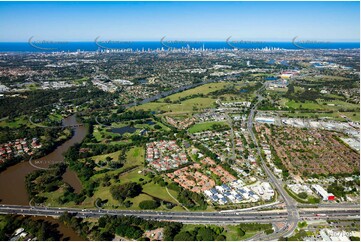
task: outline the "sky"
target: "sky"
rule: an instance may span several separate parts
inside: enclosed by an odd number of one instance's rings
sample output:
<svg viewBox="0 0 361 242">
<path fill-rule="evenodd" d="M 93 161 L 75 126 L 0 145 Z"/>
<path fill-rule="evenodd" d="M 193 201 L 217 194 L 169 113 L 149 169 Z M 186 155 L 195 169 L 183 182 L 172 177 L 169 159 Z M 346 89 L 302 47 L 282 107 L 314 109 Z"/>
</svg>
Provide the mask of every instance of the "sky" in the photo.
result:
<svg viewBox="0 0 361 242">
<path fill-rule="evenodd" d="M 0 2 L 0 42 L 27 42 L 30 37 L 34 35 L 34 40 L 65 41 L 93 41 L 98 35 L 103 42 L 108 40 L 117 41 L 127 40 L 138 41 L 158 41 L 164 36 L 169 40 L 184 40 L 223 41 L 232 35 L 232 40 L 290 41 L 296 36 L 305 40 L 328 41 L 354 41 L 359 42 L 360 30 L 360 11 L 359 2 Z"/>
</svg>

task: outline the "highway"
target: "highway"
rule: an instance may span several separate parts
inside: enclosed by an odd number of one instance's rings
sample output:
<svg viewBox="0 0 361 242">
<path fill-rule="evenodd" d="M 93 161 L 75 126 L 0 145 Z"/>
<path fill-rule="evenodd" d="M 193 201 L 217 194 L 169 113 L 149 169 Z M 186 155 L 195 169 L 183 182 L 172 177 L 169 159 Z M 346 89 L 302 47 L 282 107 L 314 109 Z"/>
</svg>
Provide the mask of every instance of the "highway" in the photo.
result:
<svg viewBox="0 0 361 242">
<path fill-rule="evenodd" d="M 262 101 L 263 97 L 259 93 L 265 88 L 265 84 L 257 91 L 257 95 L 258 101 L 253 106 L 250 111 L 250 113 L 248 117 L 247 128 L 250 134 L 251 138 L 257 149 L 258 155 L 261 161 L 261 165 L 266 174 L 270 180 L 270 181 L 274 186 L 285 202 L 288 214 L 287 217 L 287 223 L 285 227 L 278 232 L 280 233 L 274 233 L 263 239 L 272 240 L 281 237 L 286 237 L 291 235 L 297 227 L 298 223 L 300 219 L 297 207 L 297 203 L 292 199 L 284 189 L 282 181 L 279 181 L 272 172 L 267 166 L 262 156 L 261 149 L 259 145 L 256 137 L 253 131 L 253 121 L 258 104 Z"/>
<path fill-rule="evenodd" d="M 187 223 L 208 224 L 234 224 L 254 222 L 261 223 L 283 222 L 289 218 L 288 211 L 282 210 L 256 211 L 238 212 L 234 213 L 208 212 L 176 212 L 133 210 L 115 210 L 93 209 L 58 208 L 24 206 L 16 205 L 0 205 L 0 214 L 14 214 L 40 216 L 52 216 L 57 217 L 66 212 L 75 214 L 79 217 L 86 218 L 98 218 L 105 215 L 111 215 L 134 216 L 146 219 Z M 360 219 L 360 212 L 359 208 L 351 208 L 347 209 L 341 208 L 337 209 L 333 208 L 328 210 L 312 209 L 300 209 L 300 219 L 305 220 L 330 219 Z"/>
</svg>

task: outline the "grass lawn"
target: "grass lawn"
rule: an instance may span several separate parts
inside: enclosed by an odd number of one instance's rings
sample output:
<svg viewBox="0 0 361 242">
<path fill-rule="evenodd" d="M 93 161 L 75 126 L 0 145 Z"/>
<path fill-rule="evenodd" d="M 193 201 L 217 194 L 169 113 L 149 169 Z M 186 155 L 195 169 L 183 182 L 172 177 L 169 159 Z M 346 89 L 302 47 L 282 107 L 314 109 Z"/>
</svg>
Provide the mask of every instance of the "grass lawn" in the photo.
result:
<svg viewBox="0 0 361 242">
<path fill-rule="evenodd" d="M 341 100 L 334 100 L 330 101 L 318 100 L 316 100 L 325 107 L 331 110 L 349 109 L 353 109 L 358 110 L 360 109 L 360 105 L 358 104 L 349 103 Z M 330 106 L 327 104 L 336 105 L 334 106 Z M 324 103 L 327 105 L 323 105 Z"/>
<path fill-rule="evenodd" d="M 132 147 L 127 153 L 127 162 L 125 163 L 128 163 L 132 165 L 141 165 L 143 164 L 145 152 L 143 147 Z"/>
<path fill-rule="evenodd" d="M 294 102 L 296 101 L 292 100 L 287 102 L 286 101 L 285 105 L 290 108 L 299 109 L 307 109 L 314 110 L 323 109 L 323 105 L 321 105 L 315 102 L 307 102 L 307 101 L 304 103 L 298 102 Z"/>
<path fill-rule="evenodd" d="M 359 104 L 355 104 L 346 102 L 338 99 L 336 100 L 329 100 L 317 99 L 316 102 L 306 101 L 304 103 L 300 102 L 297 102 L 293 100 L 289 100 L 285 98 L 281 99 L 280 104 L 287 107 L 295 109 L 295 110 L 300 109 L 318 110 L 327 111 L 338 111 L 342 109 L 350 109 L 359 110 L 360 107 Z"/>
<path fill-rule="evenodd" d="M 155 125 L 159 125 L 160 126 L 162 131 L 170 131 L 170 128 L 169 128 L 163 124 L 157 121 L 153 120 L 151 121 L 155 124 L 149 124 L 145 123 L 141 124 L 135 124 L 134 127 L 139 129 L 139 131 L 137 133 L 141 132 L 140 131 L 140 130 L 144 129 L 156 131 L 158 129 L 154 128 Z"/>
<path fill-rule="evenodd" d="M 136 197 L 132 198 L 128 199 L 130 198 L 126 199 L 129 200 L 134 203 L 133 204 L 130 208 L 133 209 L 140 209 L 139 207 L 139 203 L 145 200 L 152 200 L 152 197 L 145 194 L 141 194 Z"/>
<path fill-rule="evenodd" d="M 172 101 L 176 101 L 180 98 L 182 98 L 196 94 L 202 94 L 206 95 L 211 92 L 213 92 L 217 90 L 219 90 L 225 87 L 225 86 L 230 83 L 220 82 L 218 83 L 210 83 L 193 88 L 182 92 L 171 95 L 166 98 L 168 98 Z M 165 98 L 159 100 L 163 103 Z"/>
<path fill-rule="evenodd" d="M 121 175 L 120 174 L 119 180 L 120 178 L 119 184 L 127 183 L 128 182 L 139 182 L 139 179 L 142 178 L 146 181 L 151 179 L 146 176 L 145 177 L 142 173 L 138 173 L 143 170 L 143 167 L 138 167 L 138 168 L 132 171 L 125 173 Z"/>
<path fill-rule="evenodd" d="M 99 129 L 99 125 L 94 125 L 93 136 L 94 136 L 96 140 L 100 142 L 102 139 L 102 134 L 100 130 Z"/>
<path fill-rule="evenodd" d="M 255 94 L 253 93 L 241 93 L 237 95 L 235 94 L 224 94 L 219 96 L 220 99 L 221 97 L 222 102 L 232 102 L 247 101 L 251 101 L 255 96 Z"/>
<path fill-rule="evenodd" d="M 53 192 L 42 193 L 41 195 L 48 198 L 46 202 L 45 203 L 46 206 L 63 207 L 68 207 L 72 206 L 72 207 L 76 206 L 75 203 L 76 202 L 71 202 L 64 204 L 60 204 L 58 203 L 58 199 L 62 196 L 64 191 L 62 190 L 64 189 L 60 188 L 59 189 Z"/>
<path fill-rule="evenodd" d="M 253 236 L 258 232 L 254 231 L 246 231 L 245 235 L 241 237 L 241 235 L 240 237 L 237 230 L 237 226 L 229 225 L 229 227 L 228 225 L 223 233 L 226 237 L 227 241 L 237 241 L 244 240 Z"/>
<path fill-rule="evenodd" d="M 138 178 L 137 182 L 141 177 L 145 178 L 142 174 L 138 174 L 137 172 L 143 169 L 144 153 L 144 148 L 142 147 L 132 147 L 127 153 L 127 157 L 123 167 L 115 170 L 111 170 L 105 173 L 98 174 L 94 175 L 91 179 L 97 179 L 102 177 L 106 174 L 113 175 L 119 173 L 120 173 L 125 169 L 132 166 L 139 166 L 135 171 L 129 172 L 131 173 L 137 173 L 137 174 L 132 174 L 135 176 L 133 177 L 138 177 Z M 115 160 L 117 160 L 120 153 L 120 151 L 117 151 L 117 152 L 101 155 L 90 157 L 97 162 L 101 160 L 105 160 L 106 157 L 109 156 L 113 158 Z M 126 179 L 121 179 L 121 181 L 127 182 Z M 125 173 L 125 174 L 120 177 L 122 177 L 127 175 L 129 173 Z"/>
<path fill-rule="evenodd" d="M 166 190 L 165 187 L 161 187 L 159 184 L 155 184 L 152 182 L 149 183 L 143 186 L 143 192 L 155 197 L 156 197 L 169 202 L 176 203 L 172 197 L 170 196 L 169 195 Z M 176 199 L 177 195 L 178 194 L 172 194 Z M 170 190 L 169 190 L 170 192 L 172 191 Z"/>
<path fill-rule="evenodd" d="M 121 152 L 122 151 L 116 151 L 116 152 L 100 155 L 94 156 L 90 158 L 94 160 L 96 164 L 99 164 L 100 161 L 106 161 L 107 156 L 112 158 L 112 161 L 117 161 Z M 105 169 L 102 167 L 97 167 L 94 169 L 99 170 Z M 86 159 L 81 159 L 81 161 L 83 161 Z M 121 168 L 118 170 L 123 169 L 125 168 Z M 126 165 L 123 167 L 127 167 Z M 108 167 L 107 164 L 106 167 Z"/>
<path fill-rule="evenodd" d="M 156 124 L 157 125 L 158 125 L 162 127 L 162 130 L 167 132 L 171 130 L 171 129 L 162 123 L 157 121 Z"/>
<path fill-rule="evenodd" d="M 344 112 L 340 113 L 340 115 L 344 115 L 351 119 L 351 120 L 359 122 L 360 120 L 360 113 L 358 112 Z"/>
<path fill-rule="evenodd" d="M 8 118 L 4 118 L 0 123 L 0 127 L 18 128 L 22 125 L 26 125 L 30 127 L 35 127 L 35 126 L 31 124 L 28 118 L 29 117 L 23 116 L 20 117 L 16 118 L 11 121 L 10 122 Z"/>
<path fill-rule="evenodd" d="M 191 133 L 195 133 L 204 131 L 208 130 L 212 130 L 212 125 L 216 124 L 225 125 L 229 126 L 228 125 L 226 122 L 220 121 L 219 122 L 215 121 L 213 122 L 209 122 L 199 123 L 195 124 L 189 128 L 189 132 Z"/>
<path fill-rule="evenodd" d="M 63 116 L 61 114 L 57 113 L 55 114 L 51 114 L 49 115 L 49 119 L 53 121 L 57 121 L 60 122 L 63 118 Z"/>
<path fill-rule="evenodd" d="M 104 187 L 100 186 L 95 192 L 92 198 L 87 198 L 83 203 L 85 207 L 94 207 L 94 204 L 97 199 L 98 198 L 99 198 L 103 201 L 107 200 L 106 204 L 104 204 L 103 208 L 113 208 L 117 206 L 121 206 L 121 205 L 117 200 L 113 199 L 113 198 L 110 192 L 110 187 Z"/>
<path fill-rule="evenodd" d="M 147 111 L 153 111 L 158 110 L 156 111 L 173 112 L 189 112 L 201 109 L 215 107 L 215 104 L 214 104 L 216 100 L 211 98 L 192 98 L 194 99 L 189 99 L 184 101 L 179 104 L 162 103 L 154 102 L 148 103 L 130 108 L 130 110 L 138 110 L 142 109 Z"/>
<path fill-rule="evenodd" d="M 91 157 L 97 164 L 99 161 L 103 161 L 107 159 L 105 158 L 108 157 L 108 156 L 112 158 L 114 159 L 112 160 L 117 160 L 121 152 L 120 151 L 116 151 L 116 152 L 100 155 L 95 156 Z"/>
<path fill-rule="evenodd" d="M 94 125 L 94 129 L 93 133 L 94 137 L 97 141 L 98 142 L 100 142 L 104 141 L 105 137 L 111 137 L 111 138 L 116 136 L 120 136 L 120 135 L 116 133 L 110 132 L 107 131 L 108 127 L 102 127 L 99 125 Z"/>
</svg>

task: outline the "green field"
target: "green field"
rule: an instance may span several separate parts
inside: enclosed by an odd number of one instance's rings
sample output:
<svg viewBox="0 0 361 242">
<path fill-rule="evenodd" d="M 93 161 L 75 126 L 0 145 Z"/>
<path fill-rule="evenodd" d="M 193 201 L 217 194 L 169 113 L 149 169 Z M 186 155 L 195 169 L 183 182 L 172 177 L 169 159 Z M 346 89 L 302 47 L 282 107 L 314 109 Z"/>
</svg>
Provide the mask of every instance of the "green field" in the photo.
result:
<svg viewBox="0 0 361 242">
<path fill-rule="evenodd" d="M 165 187 L 161 187 L 160 185 L 156 184 L 155 184 L 151 182 L 143 186 L 143 192 L 148 194 L 154 197 L 156 197 L 169 202 L 176 203 L 176 202 L 167 192 Z M 177 193 L 175 191 L 171 190 L 168 191 L 176 198 L 177 197 Z"/>
<path fill-rule="evenodd" d="M 134 107 L 130 108 L 130 110 L 140 110 L 142 109 L 148 111 L 154 111 L 175 112 L 189 112 L 215 107 L 215 101 L 217 100 L 210 98 L 201 98 L 197 98 L 189 99 L 184 101 L 179 104 L 165 103 L 154 102 L 148 103 Z"/>
<path fill-rule="evenodd" d="M 351 119 L 353 121 L 359 122 L 360 120 L 360 113 L 358 112 L 343 112 L 339 114 L 344 115 Z"/>
<path fill-rule="evenodd" d="M 199 123 L 195 124 L 189 128 L 189 133 L 195 133 L 213 129 L 212 127 L 214 124 L 225 125 L 229 126 L 228 125 L 226 122 L 220 121 L 219 122 L 215 121 L 213 122 L 209 122 Z"/>
<path fill-rule="evenodd" d="M 324 108 L 316 102 L 306 102 L 302 103 L 300 102 L 296 102 L 293 100 L 289 101 L 288 100 L 285 104 L 287 107 L 295 109 L 305 109 L 316 110 Z"/>
<path fill-rule="evenodd" d="M 98 125 L 94 125 L 94 129 L 93 133 L 94 137 L 95 138 L 97 142 L 104 142 L 106 138 L 107 139 L 112 139 L 114 137 L 118 137 L 121 135 L 116 133 L 110 132 L 108 131 L 109 127 L 106 127 Z"/>
<path fill-rule="evenodd" d="M 211 92 L 222 89 L 223 88 L 228 84 L 224 82 L 220 82 L 218 83 L 210 83 L 199 86 L 182 92 L 171 95 L 166 98 L 168 98 L 172 101 L 176 101 L 180 98 L 183 98 L 191 95 L 198 94 L 202 94 L 206 95 Z M 163 103 L 165 98 L 158 100 Z"/>
<path fill-rule="evenodd" d="M 293 100 L 288 100 L 284 98 L 283 97 L 280 102 L 283 106 L 295 109 L 295 110 L 300 109 L 318 110 L 323 111 L 337 111 L 341 110 L 350 109 L 359 110 L 360 106 L 357 104 L 350 103 L 340 100 L 334 100 L 328 101 L 319 99 L 315 100 L 318 102 L 304 101 L 306 102 L 297 102 Z"/>
<path fill-rule="evenodd" d="M 31 127 L 36 127 L 30 123 L 29 119 L 30 118 L 26 116 L 22 116 L 18 118 L 14 118 L 13 120 L 10 120 L 7 118 L 2 119 L 2 121 L 0 121 L 0 127 L 18 128 L 23 125 L 25 125 Z"/>
</svg>

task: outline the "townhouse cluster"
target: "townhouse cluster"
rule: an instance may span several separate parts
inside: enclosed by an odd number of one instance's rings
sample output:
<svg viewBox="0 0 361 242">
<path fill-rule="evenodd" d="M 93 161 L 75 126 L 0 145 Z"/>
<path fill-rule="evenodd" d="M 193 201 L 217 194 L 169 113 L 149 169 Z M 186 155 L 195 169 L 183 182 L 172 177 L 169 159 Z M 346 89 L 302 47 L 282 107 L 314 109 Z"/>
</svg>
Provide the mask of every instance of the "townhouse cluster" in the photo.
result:
<svg viewBox="0 0 361 242">
<path fill-rule="evenodd" d="M 227 184 L 223 184 L 220 186 L 216 186 L 209 190 L 204 191 L 204 193 L 208 199 L 209 202 L 222 205 L 233 203 L 240 203 L 257 202 L 261 200 L 269 201 L 273 198 L 274 194 L 274 190 L 268 182 L 257 183 L 253 185 L 249 186 L 245 186 L 245 184 L 240 178 L 239 180 L 235 180 Z"/>
<path fill-rule="evenodd" d="M 226 119 L 226 114 L 218 112 L 211 111 L 207 111 L 207 112 L 195 114 L 194 117 L 200 122 L 217 121 L 225 121 Z"/>
<path fill-rule="evenodd" d="M 0 144 L 0 163 L 4 163 L 7 160 L 13 157 L 28 155 L 30 156 L 34 154 L 35 149 L 38 149 L 42 147 L 42 146 L 37 138 L 32 138 L 34 139 L 29 140 L 25 138 L 22 138 L 18 139 L 14 140 L 16 141 Z"/>
<path fill-rule="evenodd" d="M 213 173 L 220 177 L 221 181 L 224 183 L 229 183 L 237 179 L 222 167 L 220 165 L 216 165 L 218 166 L 208 168 L 213 172 Z"/>
<path fill-rule="evenodd" d="M 220 104 L 224 107 L 243 107 L 250 108 L 251 104 L 251 102 L 245 101 L 243 102 L 223 102 Z"/>
<path fill-rule="evenodd" d="M 215 181 L 197 170 L 201 169 L 201 165 L 197 163 L 194 164 L 186 167 L 185 167 L 175 171 L 175 172 L 167 174 L 167 176 L 175 182 L 177 183 L 184 188 L 189 190 L 193 192 L 200 193 L 210 189 L 214 187 L 215 185 Z"/>
<path fill-rule="evenodd" d="M 188 163 L 188 159 L 186 154 L 184 150 L 178 146 L 175 140 L 163 140 L 161 141 L 156 141 L 149 143 L 147 143 L 146 148 L 146 160 L 150 166 L 152 166 L 155 170 L 160 171 L 164 171 L 177 168 L 182 165 Z"/>
<path fill-rule="evenodd" d="M 195 122 L 195 118 L 187 118 L 182 120 L 178 120 L 168 116 L 165 117 L 165 118 L 168 123 L 175 127 L 179 129 L 185 129 L 191 126 Z"/>
</svg>

